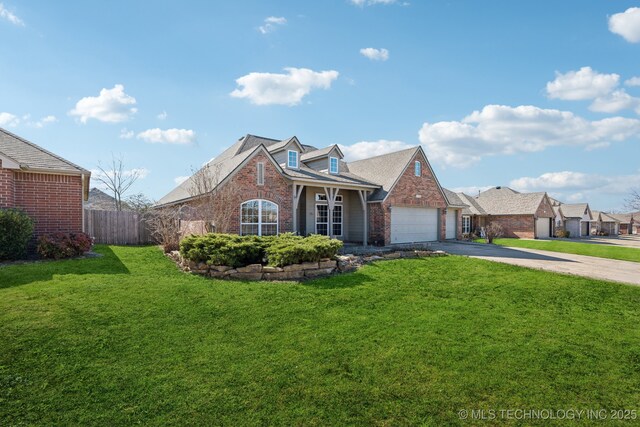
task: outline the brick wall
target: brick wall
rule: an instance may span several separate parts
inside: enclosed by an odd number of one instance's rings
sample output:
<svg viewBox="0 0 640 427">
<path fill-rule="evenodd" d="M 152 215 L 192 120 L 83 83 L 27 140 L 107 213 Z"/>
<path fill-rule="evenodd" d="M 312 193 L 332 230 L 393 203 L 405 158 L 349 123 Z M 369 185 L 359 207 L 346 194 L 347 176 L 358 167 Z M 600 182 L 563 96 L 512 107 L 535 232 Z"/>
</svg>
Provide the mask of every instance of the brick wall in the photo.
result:
<svg viewBox="0 0 640 427">
<path fill-rule="evenodd" d="M 533 215 L 505 215 L 501 216 L 490 216 L 487 220 L 487 225 L 491 223 L 497 223 L 501 225 L 503 230 L 503 237 L 522 238 L 532 239 L 535 237 L 534 232 L 534 219 Z"/>
<path fill-rule="evenodd" d="M 264 153 L 260 152 L 253 157 L 224 184 L 225 188 L 220 191 L 219 196 L 220 200 L 214 200 L 214 204 L 219 203 L 230 203 L 234 208 L 237 214 L 233 216 L 229 232 L 236 234 L 240 233 L 241 204 L 249 200 L 262 199 L 276 203 L 278 207 L 279 232 L 283 233 L 293 231 L 292 211 L 293 193 L 292 184 L 284 178 Z M 264 163 L 264 186 L 257 185 L 257 165 L 260 162 Z"/>
<path fill-rule="evenodd" d="M 536 217 L 541 218 L 553 218 L 554 214 L 553 209 L 551 205 L 548 201 L 546 197 L 545 197 L 539 206 L 536 212 Z"/>
<path fill-rule="evenodd" d="M 440 239 L 444 239 L 446 230 L 446 213 L 445 209 L 447 204 L 442 194 L 434 177 L 428 167 L 427 160 L 421 152 L 417 152 L 391 191 L 382 205 L 382 210 L 384 214 L 384 238 L 385 244 L 389 244 L 391 240 L 390 233 L 391 214 L 390 207 L 394 206 L 441 208 L 441 220 Z M 414 163 L 416 160 L 421 162 L 421 177 L 416 177 L 414 171 Z"/>
<path fill-rule="evenodd" d="M 369 235 L 369 243 L 374 244 L 377 242 L 383 243 L 385 236 L 385 216 L 382 203 L 368 203 L 368 215 L 369 227 L 368 231 Z"/>
<path fill-rule="evenodd" d="M 2 168 L 2 160 L 0 160 L 0 208 L 9 208 L 15 206 L 14 187 L 14 174 L 12 170 Z"/>
<path fill-rule="evenodd" d="M 82 232 L 82 184 L 80 176 L 59 175 L 21 172 L 14 172 L 15 194 L 15 206 L 24 209 L 35 222 L 35 233 L 36 237 L 42 234 L 57 232 Z"/>
</svg>

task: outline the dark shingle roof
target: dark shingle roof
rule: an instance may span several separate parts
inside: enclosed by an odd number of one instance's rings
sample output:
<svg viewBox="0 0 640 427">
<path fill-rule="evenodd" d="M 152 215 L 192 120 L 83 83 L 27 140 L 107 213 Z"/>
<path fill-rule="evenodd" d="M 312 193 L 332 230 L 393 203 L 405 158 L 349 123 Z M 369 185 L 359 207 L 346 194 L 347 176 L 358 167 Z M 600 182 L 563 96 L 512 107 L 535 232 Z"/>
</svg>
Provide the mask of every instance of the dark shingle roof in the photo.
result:
<svg viewBox="0 0 640 427">
<path fill-rule="evenodd" d="M 338 147 L 336 145 L 332 145 L 330 146 L 312 151 L 308 151 L 303 154 L 300 159 L 302 161 L 307 161 L 325 156 L 327 156 L 333 149 Z M 338 150 L 340 152 L 339 147 Z"/>
<path fill-rule="evenodd" d="M 39 146 L 4 129 L 0 128 L 0 153 L 16 162 L 24 169 L 32 169 L 52 171 L 68 173 L 79 173 L 90 174 L 87 170 L 50 152 Z"/>
</svg>

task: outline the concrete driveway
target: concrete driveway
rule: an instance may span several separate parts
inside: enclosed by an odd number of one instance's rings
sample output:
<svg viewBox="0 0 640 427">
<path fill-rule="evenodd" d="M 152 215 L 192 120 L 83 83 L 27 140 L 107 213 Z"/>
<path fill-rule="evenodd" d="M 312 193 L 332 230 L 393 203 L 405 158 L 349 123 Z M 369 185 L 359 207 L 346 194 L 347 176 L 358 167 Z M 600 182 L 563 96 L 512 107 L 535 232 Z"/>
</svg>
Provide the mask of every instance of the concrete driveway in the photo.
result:
<svg viewBox="0 0 640 427">
<path fill-rule="evenodd" d="M 577 275 L 597 279 L 615 281 L 640 286 L 640 263 L 607 259 L 587 256 L 520 248 L 511 248 L 494 245 L 452 242 L 432 243 L 431 249 L 439 249 L 451 254 L 467 256 L 475 258 L 561 273 Z"/>
</svg>

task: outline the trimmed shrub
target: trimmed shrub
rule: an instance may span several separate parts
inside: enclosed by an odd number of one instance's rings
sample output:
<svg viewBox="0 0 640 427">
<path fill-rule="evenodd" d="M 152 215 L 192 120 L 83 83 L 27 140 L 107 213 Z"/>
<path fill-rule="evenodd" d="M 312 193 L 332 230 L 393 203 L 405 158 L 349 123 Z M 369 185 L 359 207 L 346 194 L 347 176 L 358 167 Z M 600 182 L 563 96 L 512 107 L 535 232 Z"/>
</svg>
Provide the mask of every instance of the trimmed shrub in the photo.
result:
<svg viewBox="0 0 640 427">
<path fill-rule="evenodd" d="M 566 230 L 558 229 L 555 234 L 557 238 L 569 238 L 570 236 L 570 232 Z"/>
<path fill-rule="evenodd" d="M 26 257 L 27 253 L 28 244 L 33 234 L 34 226 L 33 220 L 23 211 L 18 209 L 0 209 L 0 260 L 13 260 Z"/>
<path fill-rule="evenodd" d="M 42 258 L 51 259 L 59 259 L 75 257 L 82 255 L 90 250 L 92 245 L 92 239 L 86 233 L 51 233 L 53 234 L 43 235 L 38 239 L 37 252 Z"/>
<path fill-rule="evenodd" d="M 204 262 L 210 265 L 227 265 L 235 268 L 251 264 L 266 263 L 277 266 L 282 266 L 304 262 L 310 262 L 333 257 L 342 246 L 342 242 L 336 239 L 331 239 L 327 236 L 313 235 L 305 238 L 289 233 L 284 233 L 277 236 L 243 236 L 215 233 L 211 233 L 204 235 L 192 235 L 183 239 L 180 244 L 180 252 L 184 259 L 200 263 Z"/>
<path fill-rule="evenodd" d="M 196 262 L 205 262 L 210 265 L 224 265 L 236 267 L 263 262 L 264 252 L 263 245 L 258 236 L 243 236 L 215 233 L 210 233 L 205 235 L 191 235 L 182 240 L 180 244 L 180 253 L 186 259 Z"/>
<path fill-rule="evenodd" d="M 332 239 L 327 236 L 319 235 L 311 235 L 305 238 L 298 236 L 288 236 L 284 235 L 281 239 L 279 235 L 265 249 L 266 258 L 269 264 L 281 267 L 287 265 L 296 264 L 304 262 L 316 262 L 323 258 L 331 258 L 336 255 L 338 251 L 343 245 L 341 241 L 336 239 Z"/>
</svg>

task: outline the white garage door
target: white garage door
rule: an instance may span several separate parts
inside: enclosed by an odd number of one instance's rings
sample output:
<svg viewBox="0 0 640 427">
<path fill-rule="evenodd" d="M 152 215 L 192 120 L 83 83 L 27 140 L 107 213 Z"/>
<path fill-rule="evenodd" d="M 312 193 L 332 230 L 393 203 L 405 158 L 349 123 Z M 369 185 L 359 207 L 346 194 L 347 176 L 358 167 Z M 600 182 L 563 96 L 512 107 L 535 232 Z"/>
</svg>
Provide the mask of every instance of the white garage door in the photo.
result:
<svg viewBox="0 0 640 427">
<path fill-rule="evenodd" d="M 446 239 L 456 239 L 456 232 L 457 224 L 456 222 L 457 212 L 456 210 L 448 209 L 446 216 Z"/>
<path fill-rule="evenodd" d="M 549 238 L 550 236 L 550 222 L 549 218 L 539 218 L 537 219 L 536 220 L 536 238 Z"/>
<path fill-rule="evenodd" d="M 391 207 L 391 243 L 406 243 L 438 240 L 438 209 L 422 208 Z"/>
</svg>

